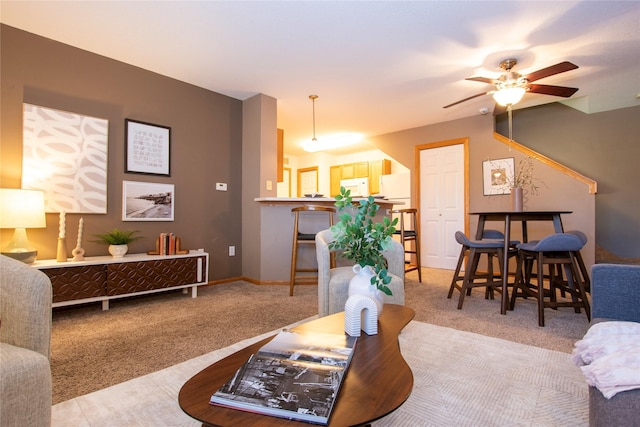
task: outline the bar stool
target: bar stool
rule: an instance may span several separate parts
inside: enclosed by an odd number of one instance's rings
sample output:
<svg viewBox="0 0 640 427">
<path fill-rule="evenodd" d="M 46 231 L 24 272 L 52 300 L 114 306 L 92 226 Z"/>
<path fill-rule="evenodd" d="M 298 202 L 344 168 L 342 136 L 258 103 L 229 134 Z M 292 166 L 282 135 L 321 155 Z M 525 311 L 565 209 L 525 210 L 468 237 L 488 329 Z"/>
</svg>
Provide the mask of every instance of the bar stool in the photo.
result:
<svg viewBox="0 0 640 427">
<path fill-rule="evenodd" d="M 502 294 L 502 305 L 506 304 L 507 298 L 507 291 L 502 289 L 502 282 L 500 278 L 493 273 L 493 255 L 498 257 L 500 273 L 503 274 L 502 269 L 502 263 L 504 240 L 493 239 L 471 240 L 461 231 L 457 231 L 455 234 L 456 241 L 462 245 L 462 247 L 455 272 L 449 290 L 447 298 L 451 299 L 455 289 L 460 290 L 460 295 L 457 308 L 461 309 L 463 305 L 465 295 L 469 295 L 473 287 L 485 287 L 485 299 L 489 298 L 493 299 L 493 292 L 496 291 Z M 478 272 L 478 265 L 482 254 L 487 254 L 487 273 Z M 465 270 L 464 275 L 460 275 L 460 271 L 465 257 L 467 257 L 467 264 Z M 481 282 L 475 282 L 476 279 L 485 280 Z M 458 284 L 461 280 L 463 284 Z"/>
<path fill-rule="evenodd" d="M 421 270 L 420 247 L 420 241 L 418 227 L 417 212 L 417 208 L 410 208 L 406 209 L 396 209 L 391 211 L 392 214 L 399 214 L 399 218 L 400 228 L 393 233 L 399 236 L 402 244 L 404 248 L 405 254 L 409 254 L 409 260 L 405 262 L 405 273 L 411 271 L 417 270 L 420 284 L 421 282 Z M 412 257 L 415 257 L 415 263 L 410 262 Z M 404 225 L 406 221 L 407 226 Z M 407 241 L 409 245 L 407 248 Z M 407 217 L 405 222 L 405 216 Z"/>
<path fill-rule="evenodd" d="M 577 278 L 582 281 L 586 292 L 590 293 L 590 282 L 588 270 L 581 255 L 581 251 L 574 251 L 574 255 L 576 259 L 580 274 L 581 275 Z M 583 246 L 587 244 L 588 238 L 584 232 L 577 230 L 570 230 L 565 232 L 566 233 L 576 235 L 582 242 Z M 556 272 L 555 281 L 563 281 L 562 265 L 556 265 Z M 530 280 L 532 267 L 530 263 L 526 272 L 525 281 L 529 282 Z M 560 287 L 561 296 L 565 297 L 566 293 L 564 290 L 567 285 L 566 281 L 563 287 Z"/>
<path fill-rule="evenodd" d="M 586 292 L 590 292 L 591 287 L 589 277 L 588 270 L 581 255 L 581 251 L 577 251 L 574 253 L 581 275 L 581 279 L 584 285 Z M 565 232 L 571 234 L 578 236 L 582 242 L 584 247 L 588 240 L 586 234 L 581 231 L 577 230 L 570 230 Z"/>
<path fill-rule="evenodd" d="M 583 307 L 588 319 L 591 319 L 589 303 L 587 299 L 584 284 L 580 277 L 579 268 L 575 253 L 580 251 L 584 245 L 580 237 L 570 233 L 557 233 L 546 237 L 536 242 L 523 243 L 518 245 L 519 252 L 516 276 L 516 282 L 510 303 L 512 310 L 515 305 L 516 298 L 520 296 L 525 298 L 531 296 L 537 298 L 539 326 L 544 326 L 544 308 L 573 307 L 577 314 Z M 527 263 L 533 264 L 537 263 L 537 284 L 533 285 L 523 270 Z M 567 281 L 558 280 L 558 274 L 554 271 L 556 266 L 564 266 L 567 276 Z M 557 289 L 571 296 L 571 301 L 558 301 L 556 293 Z M 544 288 L 544 278 L 543 269 L 544 265 L 548 265 L 548 276 L 549 288 Z"/>
<path fill-rule="evenodd" d="M 300 214 L 303 213 L 303 216 L 319 216 L 322 214 L 328 214 L 328 224 L 330 228 L 333 224 L 333 215 L 336 211 L 335 208 L 325 206 L 305 205 L 305 206 L 293 208 L 292 211 L 294 214 L 294 224 L 291 265 L 290 278 L 290 296 L 293 296 L 296 280 L 300 283 L 317 283 L 317 275 L 297 275 L 298 272 L 309 273 L 318 272 L 317 266 L 313 268 L 309 267 L 298 268 L 298 250 L 300 245 L 315 245 L 315 238 L 316 232 L 310 232 L 306 233 L 300 232 Z M 326 228 L 324 227 L 313 227 L 318 230 Z"/>
</svg>

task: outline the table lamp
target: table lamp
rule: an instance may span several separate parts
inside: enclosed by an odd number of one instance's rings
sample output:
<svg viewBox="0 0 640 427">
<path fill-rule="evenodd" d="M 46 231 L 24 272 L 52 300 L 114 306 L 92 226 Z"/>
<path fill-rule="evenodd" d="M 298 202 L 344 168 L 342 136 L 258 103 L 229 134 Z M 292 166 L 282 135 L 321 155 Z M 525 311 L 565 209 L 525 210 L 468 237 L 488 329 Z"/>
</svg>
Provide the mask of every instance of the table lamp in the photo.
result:
<svg viewBox="0 0 640 427">
<path fill-rule="evenodd" d="M 1 250 L 2 254 L 26 263 L 31 263 L 35 261 L 37 254 L 37 250 L 32 246 L 27 237 L 26 228 L 46 228 L 46 223 L 44 205 L 44 192 L 37 190 L 9 189 L 0 188 L 0 228 L 15 228 L 13 238 L 6 247 Z"/>
</svg>

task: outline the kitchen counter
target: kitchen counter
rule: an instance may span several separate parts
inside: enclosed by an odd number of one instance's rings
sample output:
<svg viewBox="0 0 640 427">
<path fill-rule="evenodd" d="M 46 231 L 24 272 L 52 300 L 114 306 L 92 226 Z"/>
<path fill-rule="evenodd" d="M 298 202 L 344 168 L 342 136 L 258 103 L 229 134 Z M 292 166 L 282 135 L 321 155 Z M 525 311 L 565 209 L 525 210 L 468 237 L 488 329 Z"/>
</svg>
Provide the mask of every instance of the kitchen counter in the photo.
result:
<svg viewBox="0 0 640 427">
<path fill-rule="evenodd" d="M 279 205 L 287 204 L 302 205 L 310 204 L 327 205 L 332 205 L 335 203 L 335 199 L 331 197 L 299 197 L 295 198 L 289 197 L 290 198 L 276 197 L 264 197 L 260 198 L 255 198 L 254 201 L 259 202 L 266 205 L 270 204 Z M 389 209 L 392 205 L 403 205 L 405 201 L 396 200 L 392 200 L 384 198 L 375 198 L 376 202 L 381 206 Z M 353 200 L 358 201 L 364 199 L 363 197 L 354 197 Z"/>
<path fill-rule="evenodd" d="M 325 197 L 280 198 L 276 197 L 261 197 L 253 200 L 260 204 L 260 229 L 259 250 L 253 255 L 259 257 L 259 261 L 254 258 L 251 262 L 257 262 L 260 266 L 252 278 L 263 284 L 288 284 L 291 264 L 294 216 L 291 211 L 294 207 L 308 205 L 334 206 L 335 198 Z M 300 231 L 306 233 L 314 233 L 328 228 L 327 215 L 318 215 L 310 214 L 300 218 Z M 317 265 L 314 246 L 300 247 L 298 256 L 300 266 L 313 266 Z M 379 222 L 383 216 L 389 216 L 393 205 L 403 204 L 403 202 L 383 199 L 375 199 L 381 208 L 377 215 Z M 338 219 L 338 211 L 334 216 L 334 223 Z M 362 198 L 354 198 L 355 201 Z"/>
</svg>

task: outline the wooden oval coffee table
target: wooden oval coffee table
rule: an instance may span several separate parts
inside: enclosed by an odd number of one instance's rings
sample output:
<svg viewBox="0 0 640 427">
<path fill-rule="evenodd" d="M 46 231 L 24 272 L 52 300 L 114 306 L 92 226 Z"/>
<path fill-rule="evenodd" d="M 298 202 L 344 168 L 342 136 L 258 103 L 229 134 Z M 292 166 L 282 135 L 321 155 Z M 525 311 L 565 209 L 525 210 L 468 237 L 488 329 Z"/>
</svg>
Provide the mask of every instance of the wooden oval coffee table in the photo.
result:
<svg viewBox="0 0 640 427">
<path fill-rule="evenodd" d="M 399 332 L 413 319 L 415 313 L 413 309 L 399 305 L 385 304 L 378 326 L 378 334 L 370 336 L 363 333 L 359 338 L 354 355 L 339 393 L 338 398 L 329 421 L 329 426 L 347 426 L 367 424 L 388 414 L 403 404 L 410 395 L 413 385 L 413 374 L 401 354 L 398 341 Z M 245 348 L 221 360 L 206 368 L 187 381 L 180 390 L 178 398 L 179 405 L 186 414 L 202 422 L 204 426 L 301 426 L 310 424 L 220 407 L 208 403 L 212 394 L 225 383 L 248 358 L 273 337 L 270 337 Z M 331 333 L 344 333 L 344 312 L 314 320 L 291 329 L 297 330 Z"/>
</svg>

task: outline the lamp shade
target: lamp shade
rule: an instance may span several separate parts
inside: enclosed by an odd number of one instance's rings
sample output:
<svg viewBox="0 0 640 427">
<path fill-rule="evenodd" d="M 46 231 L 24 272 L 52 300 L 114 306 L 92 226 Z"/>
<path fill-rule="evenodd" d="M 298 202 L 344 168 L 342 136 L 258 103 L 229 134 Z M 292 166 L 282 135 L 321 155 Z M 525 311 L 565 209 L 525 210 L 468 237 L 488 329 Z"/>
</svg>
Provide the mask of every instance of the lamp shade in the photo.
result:
<svg viewBox="0 0 640 427">
<path fill-rule="evenodd" d="M 46 228 L 44 200 L 44 192 L 39 190 L 9 189 L 2 188 L 0 191 L 0 228 Z"/>
<path fill-rule="evenodd" d="M 521 87 L 507 87 L 497 91 L 493 94 L 494 100 L 499 104 L 503 106 L 513 105 L 519 102 L 522 98 L 526 92 L 525 88 Z"/>
</svg>

